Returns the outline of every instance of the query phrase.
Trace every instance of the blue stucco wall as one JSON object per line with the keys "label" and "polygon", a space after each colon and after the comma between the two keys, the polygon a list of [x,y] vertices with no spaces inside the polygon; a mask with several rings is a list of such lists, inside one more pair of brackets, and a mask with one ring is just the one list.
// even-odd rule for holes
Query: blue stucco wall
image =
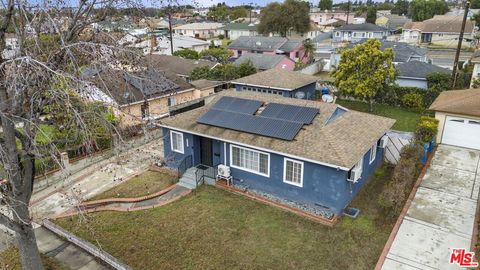
{"label": "blue stucco wall", "polygon": [[314,97],[315,91],[315,84],[317,83],[312,83],[310,84],[309,84],[291,91],[282,90],[280,89],[270,88],[254,87],[240,84],[236,84],[235,87],[236,91],[246,91],[241,89],[243,88],[241,87],[248,87],[257,89],[262,92],[267,93],[269,92],[267,91],[273,91],[282,92],[282,96],[287,97],[295,97],[296,92],[303,91],[305,94],[305,99],[311,99]]}
{"label": "blue stucco wall", "polygon": [[[340,214],[350,203],[375,170],[382,162],[384,150],[377,147],[377,155],[373,163],[369,165],[370,150],[364,155],[363,170],[362,175],[358,182],[354,184],[346,180],[349,172],[301,160],[304,164],[303,181],[303,187],[299,187],[283,182],[283,176],[284,156],[270,152],[270,175],[268,177],[231,167],[231,172],[236,182],[255,190],[269,193],[278,197],[303,203],[313,205],[321,205],[327,207],[335,213]],[[169,134],[164,139],[164,150],[165,156],[174,156],[176,160],[180,160],[184,157],[190,154],[194,156],[194,165],[199,164],[200,158],[200,141],[198,136],[188,134],[184,134],[184,141],[194,142],[194,145],[185,146],[185,154],[182,155],[171,151],[169,131],[164,128],[164,134]],[[223,164],[230,166],[230,143],[225,142],[213,139],[212,145],[214,156],[214,165]],[[169,163],[170,166],[175,163]],[[219,154],[217,157],[215,153]]]}

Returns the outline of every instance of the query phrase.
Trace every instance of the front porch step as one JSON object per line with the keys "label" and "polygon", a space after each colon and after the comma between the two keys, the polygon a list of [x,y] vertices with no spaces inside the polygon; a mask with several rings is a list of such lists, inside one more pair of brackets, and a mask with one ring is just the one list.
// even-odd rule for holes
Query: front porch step
{"label": "front porch step", "polygon": [[[187,170],[180,179],[178,183],[178,185],[191,189],[195,189],[197,187],[196,180],[196,176],[195,174],[196,168],[192,167]],[[204,184],[200,182],[199,181],[198,185]]]}

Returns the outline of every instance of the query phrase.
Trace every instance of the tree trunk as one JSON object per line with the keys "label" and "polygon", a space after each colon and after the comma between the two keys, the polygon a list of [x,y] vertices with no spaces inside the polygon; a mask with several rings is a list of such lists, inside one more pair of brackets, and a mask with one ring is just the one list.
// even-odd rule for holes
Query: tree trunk
{"label": "tree trunk", "polygon": [[373,100],[372,99],[368,99],[368,107],[369,105],[368,110],[370,113],[373,112]]}
{"label": "tree trunk", "polygon": [[[44,268],[41,260],[39,251],[37,246],[36,239],[30,218],[29,210],[27,204],[20,203],[15,207],[13,207],[13,211],[15,211],[16,215],[15,221],[21,224],[21,230],[16,233],[17,244],[19,251],[22,265],[22,269],[27,270],[43,270]],[[29,222],[26,224],[20,220]]]}

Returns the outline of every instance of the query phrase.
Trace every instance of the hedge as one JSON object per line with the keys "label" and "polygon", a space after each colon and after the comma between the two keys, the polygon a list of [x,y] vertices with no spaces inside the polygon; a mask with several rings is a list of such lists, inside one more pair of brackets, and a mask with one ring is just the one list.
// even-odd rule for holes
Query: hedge
{"label": "hedge", "polygon": [[437,98],[441,91],[434,88],[428,89],[427,90],[419,88],[411,87],[403,87],[396,85],[390,85],[383,90],[379,92],[375,98],[375,102],[379,103],[394,106],[398,106],[410,108],[421,109],[428,108],[433,102]]}

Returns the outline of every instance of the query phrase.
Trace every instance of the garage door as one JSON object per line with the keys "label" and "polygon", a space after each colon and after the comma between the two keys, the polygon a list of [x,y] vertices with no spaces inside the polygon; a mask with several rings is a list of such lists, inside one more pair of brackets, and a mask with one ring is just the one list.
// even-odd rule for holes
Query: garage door
{"label": "garage door", "polygon": [[443,134],[442,143],[452,145],[476,149],[480,149],[480,119],[478,120],[447,116],[444,128]]}

